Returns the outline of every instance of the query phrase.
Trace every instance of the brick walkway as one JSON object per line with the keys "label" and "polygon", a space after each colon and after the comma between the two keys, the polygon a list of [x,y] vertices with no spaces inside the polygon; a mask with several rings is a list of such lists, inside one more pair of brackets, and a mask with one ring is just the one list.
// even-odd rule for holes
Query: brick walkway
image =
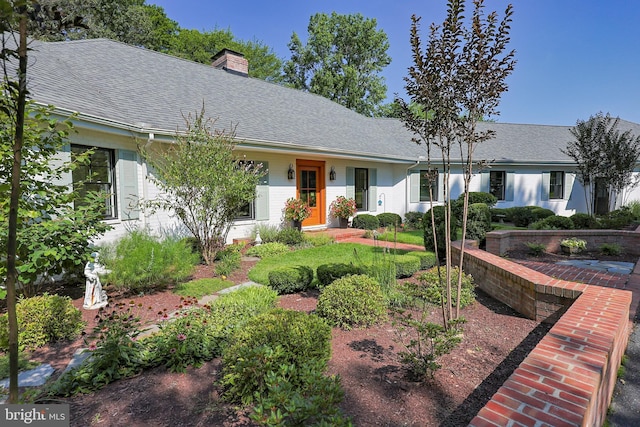
{"label": "brick walkway", "polygon": [[554,278],[587,284],[620,289],[625,289],[629,275],[576,267],[545,262],[535,261],[517,260],[513,259],[512,261]]}

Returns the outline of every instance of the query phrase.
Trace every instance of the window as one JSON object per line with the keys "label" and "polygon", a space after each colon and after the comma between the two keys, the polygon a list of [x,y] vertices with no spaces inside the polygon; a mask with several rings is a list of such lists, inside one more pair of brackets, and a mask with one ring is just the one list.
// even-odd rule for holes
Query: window
{"label": "window", "polygon": [[504,171],[491,171],[489,179],[489,190],[490,194],[494,195],[498,200],[505,200],[505,196],[506,178]]}
{"label": "window", "polygon": [[363,211],[367,211],[369,204],[368,196],[369,182],[369,178],[368,169],[362,168],[355,168],[355,196],[356,206],[358,210]]}
{"label": "window", "polygon": [[562,199],[564,196],[564,172],[560,171],[551,171],[549,177],[549,199]]}
{"label": "window", "polygon": [[88,192],[101,192],[107,195],[104,208],[104,214],[105,218],[116,218],[115,171],[114,167],[115,161],[114,150],[99,148],[90,148],[85,146],[71,145],[72,158],[89,150],[93,151],[87,164],[81,165],[72,171],[73,190],[79,193],[80,198],[75,201],[75,208],[82,206],[84,197]]}
{"label": "window", "polygon": [[[236,219],[240,220],[255,219],[255,198],[254,200],[246,204],[240,208],[235,218]],[[237,162],[238,168],[244,168],[246,167],[250,169],[254,168],[254,161],[249,161],[241,160]]]}
{"label": "window", "polygon": [[433,197],[433,201],[438,201],[438,171],[434,169],[429,170],[420,170],[420,196],[419,201],[431,201],[430,190]]}

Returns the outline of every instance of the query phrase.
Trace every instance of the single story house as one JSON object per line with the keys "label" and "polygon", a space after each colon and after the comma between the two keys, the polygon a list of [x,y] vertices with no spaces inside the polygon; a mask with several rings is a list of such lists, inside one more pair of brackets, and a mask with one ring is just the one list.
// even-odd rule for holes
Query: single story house
{"label": "single story house", "polygon": [[[402,215],[410,211],[426,211],[429,207],[427,182],[424,177],[426,148],[411,141],[412,134],[396,119],[365,117],[323,97],[248,77],[246,60],[234,52],[222,51],[209,66],[105,39],[59,42],[31,42],[28,83],[32,98],[38,103],[55,106],[55,114],[65,118],[73,114],[77,133],[71,136],[71,146],[62,156],[96,146],[93,165],[98,177],[94,185],[113,194],[105,209],[105,220],[114,227],[103,239],[112,241],[133,227],[148,227],[154,230],[173,230],[179,225],[169,212],[149,213],[136,209],[137,199],[152,199],[158,190],[146,177],[153,173],[137,152],[138,144],[169,144],[185,126],[183,116],[205,108],[206,115],[216,120],[216,126],[228,129],[236,125],[237,151],[249,160],[262,163],[269,171],[258,187],[255,202],[236,220],[228,240],[249,236],[258,223],[281,224],[283,206],[288,198],[302,195],[312,201],[312,216],[302,224],[307,229],[335,227],[338,221],[329,217],[329,204],[339,195],[354,197],[361,213],[393,212]],[[572,138],[568,126],[554,126],[496,123],[481,123],[479,127],[494,129],[497,138],[480,144],[475,155],[476,159],[492,161],[491,168],[476,174],[471,183],[471,191],[490,191],[499,197],[498,207],[539,205],[564,216],[586,211],[584,192],[575,178],[575,163],[561,151]],[[454,176],[451,185],[452,198],[462,191],[461,177]],[[623,121],[621,127],[640,135],[640,125]],[[618,197],[640,199],[638,189]],[[436,190],[438,202],[442,201],[442,176]],[[68,180],[70,186],[76,178],[70,174]]]}

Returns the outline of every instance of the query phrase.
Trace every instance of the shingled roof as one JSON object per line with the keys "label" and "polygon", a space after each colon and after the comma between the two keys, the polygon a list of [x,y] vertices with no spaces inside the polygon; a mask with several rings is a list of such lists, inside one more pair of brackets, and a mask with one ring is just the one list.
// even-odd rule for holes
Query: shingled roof
{"label": "shingled roof", "polygon": [[[236,75],[210,66],[105,39],[94,39],[67,42],[32,42],[30,55],[29,86],[33,99],[41,103],[54,105],[59,109],[78,112],[84,117],[100,119],[116,127],[139,128],[143,132],[172,135],[184,126],[183,114],[195,113],[204,105],[207,116],[217,119],[217,126],[228,128],[235,124],[237,136],[251,146],[263,146],[270,149],[293,149],[336,155],[376,158],[390,161],[413,162],[426,151],[411,141],[411,135],[399,120],[365,117],[323,97],[260,80]],[[552,126],[481,123],[481,127],[490,127],[496,131],[496,138],[479,146],[475,158],[510,162],[543,163],[570,160],[560,151],[571,138],[568,126]]]}

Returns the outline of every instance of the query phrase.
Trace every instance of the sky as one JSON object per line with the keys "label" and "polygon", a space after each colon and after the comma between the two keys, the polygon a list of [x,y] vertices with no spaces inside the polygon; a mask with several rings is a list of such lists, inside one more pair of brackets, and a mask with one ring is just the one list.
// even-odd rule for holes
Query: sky
{"label": "sky", "polygon": [[[515,49],[517,62],[514,70],[507,80],[509,90],[502,96],[496,121],[505,123],[564,125],[574,126],[577,120],[585,120],[599,112],[640,124],[640,2],[629,0],[485,0],[485,13],[495,10],[502,16],[507,4],[512,3],[514,7],[510,48]],[[362,14],[365,18],[376,18],[378,29],[384,30],[389,38],[391,62],[381,74],[385,77],[387,88],[387,101],[391,101],[395,94],[404,97],[404,79],[412,62],[409,39],[411,15],[421,16],[421,35],[426,41],[430,23],[441,23],[446,15],[446,0],[276,0],[268,2],[261,0],[227,1],[205,0],[147,0],[147,4],[155,4],[163,7],[167,16],[183,28],[200,30],[229,29],[239,39],[260,41],[273,49],[274,53],[283,60],[291,58],[287,45],[294,31],[305,43],[309,18],[316,13]],[[467,13],[471,12],[472,4],[467,1]]]}

